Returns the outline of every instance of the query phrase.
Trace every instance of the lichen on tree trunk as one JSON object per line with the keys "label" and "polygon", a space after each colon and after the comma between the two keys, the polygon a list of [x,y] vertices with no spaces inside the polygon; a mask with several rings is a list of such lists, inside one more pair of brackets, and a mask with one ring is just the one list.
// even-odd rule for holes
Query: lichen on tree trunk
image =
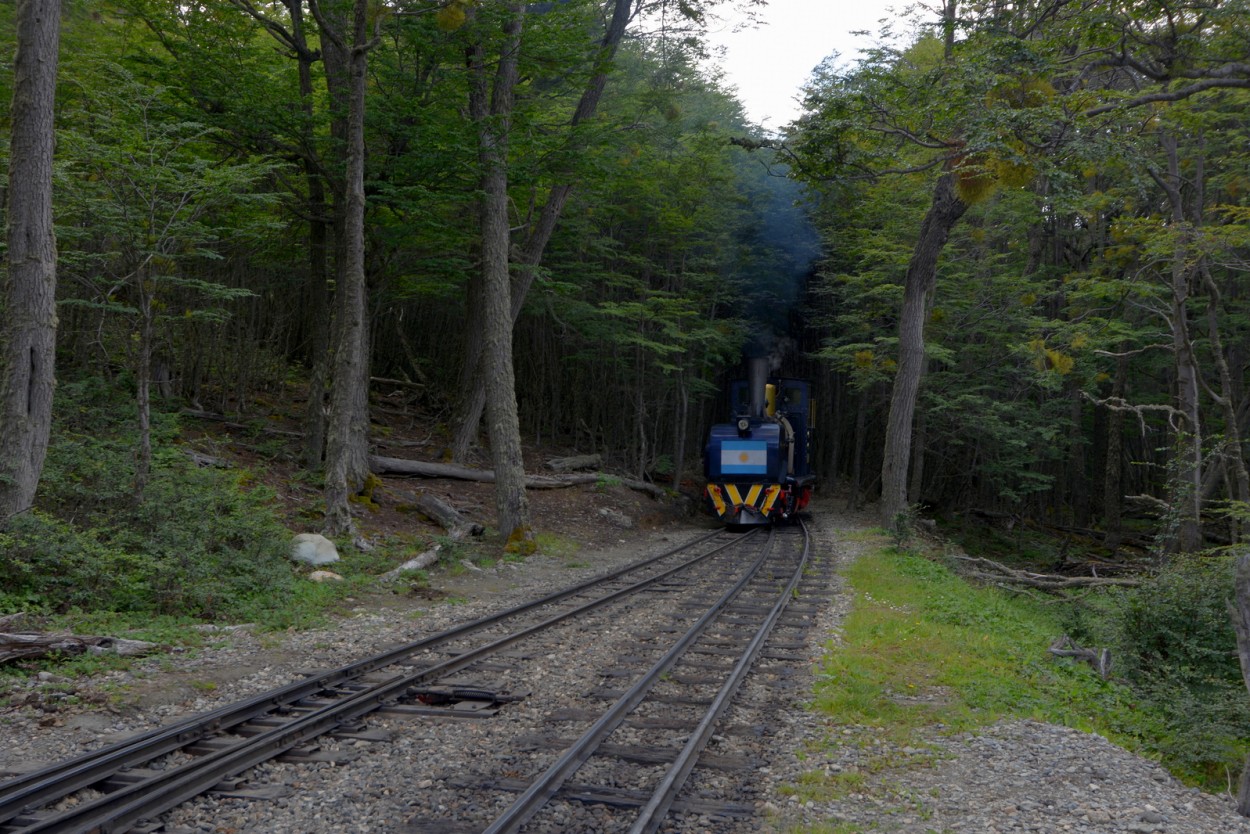
{"label": "lichen on tree trunk", "polygon": [[896,516],[907,509],[908,467],[911,456],[912,431],[917,398],[926,360],[924,341],[924,328],[929,296],[935,288],[938,260],[952,228],[967,209],[967,204],[957,195],[954,173],[946,172],[937,180],[930,208],[926,214],[905,277],[904,298],[899,327],[899,356],[888,416],[882,467],[882,493],[880,511],[882,521],[888,528],[894,524]]}
{"label": "lichen on tree trunk", "polygon": [[510,232],[508,220],[508,181],[507,158],[514,90],[517,79],[524,4],[512,3],[504,27],[505,36],[492,88],[490,118],[478,122],[479,158],[482,164],[481,234],[483,290],[483,356],[486,379],[486,403],[492,462],[496,477],[495,495],[498,527],[512,548],[515,541],[528,542],[531,538],[528,500],[526,494],[513,361],[513,329],[509,266]]}
{"label": "lichen on tree trunk", "polygon": [[[342,219],[343,239],[336,312],[338,342],[335,348],[326,453],[325,514],[323,530],[329,536],[356,534],[349,507],[349,498],[363,487],[368,474],[368,405],[369,353],[364,222],[366,203],[364,187],[365,142],[364,131],[367,53],[376,41],[368,41],[368,5],[366,0],[355,0],[351,24],[352,38],[348,55],[349,92],[346,151],[345,202]],[[346,46],[345,36],[329,24],[314,1],[312,7],[324,32],[340,49]]]}
{"label": "lichen on tree trunk", "polygon": [[57,319],[55,303],[57,258],[52,209],[53,119],[60,30],[60,0],[19,0],[16,9],[17,51],[13,66],[8,196],[7,264],[0,304],[3,315],[0,324],[0,525],[32,505],[43,467],[51,425]]}

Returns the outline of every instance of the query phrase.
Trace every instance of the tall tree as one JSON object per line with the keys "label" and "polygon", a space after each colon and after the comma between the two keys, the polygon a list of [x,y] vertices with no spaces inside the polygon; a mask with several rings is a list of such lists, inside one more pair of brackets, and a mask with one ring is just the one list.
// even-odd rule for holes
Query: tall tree
{"label": "tall tree", "polygon": [[[368,382],[370,371],[369,330],[365,265],[365,123],[367,54],[378,42],[375,28],[381,26],[381,16],[376,16],[372,37],[370,32],[368,0],[354,0],[350,22],[350,34],[323,14],[319,2],[313,0],[311,7],[321,28],[322,36],[347,57],[348,93],[345,145],[346,162],[338,286],[336,290],[336,334],[327,443],[325,487],[326,509],[324,528],[327,535],[353,535],[361,545],[350,511],[349,498],[363,488],[368,474]],[[327,73],[332,62],[326,52]]]}
{"label": "tall tree", "polygon": [[[482,172],[482,194],[480,208],[483,350],[491,456],[496,479],[495,494],[498,527],[511,547],[525,547],[532,538],[521,445],[513,360],[513,322],[510,286],[510,225],[508,221],[508,154],[525,10],[523,3],[508,3],[502,25],[504,35],[491,89],[488,111],[478,121],[478,151]],[[483,73],[486,69],[479,60],[473,71]]]}
{"label": "tall tree", "polygon": [[80,284],[98,288],[93,305],[133,323],[126,344],[133,347],[139,437],[133,495],[141,504],[151,470],[151,390],[161,328],[170,320],[185,323],[223,318],[223,303],[250,295],[249,291],[204,279],[200,264],[220,256],[212,245],[232,236],[249,234],[246,212],[236,211],[259,197],[259,206],[268,201],[255,193],[255,184],[275,172],[267,162],[222,160],[213,155],[216,132],[203,125],[170,116],[168,90],[141,83],[115,64],[94,68],[95,77],[111,79],[107,93],[81,95],[80,127],[63,132],[67,168],[75,172],[65,190],[64,208],[73,222],[64,237],[72,244],[89,236],[92,258],[79,251],[74,259]]}
{"label": "tall tree", "polygon": [[[571,164],[566,162],[563,169],[555,172],[556,183],[549,190],[543,207],[526,231],[520,250],[512,283],[510,307],[514,323],[519,316],[529,290],[541,265],[547,246],[573,190]],[[630,21],[637,11],[636,0],[612,0],[608,5],[610,12],[604,32],[593,58],[593,69],[568,125],[571,145],[561,157],[566,160],[575,159],[581,142],[579,129],[595,115],[607,84],[608,72]],[[487,379],[480,366],[483,343],[476,335],[482,328],[470,326],[459,388],[461,392],[455,423],[458,427],[452,448],[453,459],[463,460],[477,432],[487,395]],[[481,313],[483,306],[470,284],[469,311]]]}
{"label": "tall tree", "polygon": [[[958,16],[955,2],[944,2],[940,38],[922,39],[902,54],[880,49],[830,86],[824,78],[808,100],[813,112],[800,125],[800,141],[817,150],[816,162],[835,168],[840,179],[910,176],[920,171],[939,171],[931,212],[926,216],[905,281],[905,302],[899,317],[899,361],[883,458],[881,516],[889,523],[906,505],[917,382],[924,367],[924,283],[914,283],[922,268],[938,260],[924,255],[934,242],[943,240],[969,204],[978,202],[1021,171],[1038,186],[1037,199],[1051,213],[1070,199],[1075,164],[1093,165],[1111,155],[1108,136],[1132,147],[1131,113],[1140,108],[1165,106],[1218,88],[1247,86],[1245,63],[1224,58],[1237,48],[1207,50],[1203,44],[1241,39],[1232,33],[1244,10],[1238,2],[1218,5],[1160,2],[1130,8],[1053,1],[1037,4],[975,4]],[[1197,423],[1185,417],[1188,439],[1175,450],[1188,497],[1201,482]],[[1179,314],[1191,292],[1192,266],[1183,254],[1173,264],[1172,292],[1179,300],[1170,321],[1185,330],[1188,313]],[[1199,384],[1184,358],[1175,367],[1183,401],[1175,408],[1193,415]],[[1191,351],[1189,335],[1173,328],[1174,354]],[[939,88],[947,105],[936,113],[929,103]],[[1181,525],[1188,546],[1195,544],[1193,521]],[[1169,185],[1165,164],[1156,178],[1161,187]],[[1181,516],[1195,519],[1194,497]],[[1067,418],[1080,418],[1079,406]],[[1138,178],[1149,168],[1138,166]]]}
{"label": "tall tree", "polygon": [[0,524],[32,505],[41,474],[51,426],[57,320],[55,306],[57,260],[52,208],[55,89],[59,54],[60,0],[18,0],[16,12],[17,47],[14,62],[14,89],[10,117],[11,127],[8,197],[7,268],[4,278],[0,335]]}
{"label": "tall tree", "polygon": [[882,464],[880,516],[885,523],[892,524],[908,505],[909,466],[912,460],[912,433],[917,399],[927,360],[925,348],[924,329],[936,284],[939,258],[955,224],[968,208],[968,204],[960,197],[955,188],[956,175],[947,171],[937,181],[931,206],[922,223],[913,254],[904,278],[904,296],[898,331],[898,364],[893,383]]}

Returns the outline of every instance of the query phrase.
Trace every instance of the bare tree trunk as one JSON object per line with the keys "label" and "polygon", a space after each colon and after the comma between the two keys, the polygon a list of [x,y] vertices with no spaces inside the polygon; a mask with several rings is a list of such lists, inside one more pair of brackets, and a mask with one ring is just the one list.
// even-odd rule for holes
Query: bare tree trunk
{"label": "bare tree trunk", "polygon": [[16,8],[16,54],[13,67],[13,94],[10,115],[9,209],[7,265],[0,304],[3,320],[0,326],[0,525],[32,505],[42,470],[50,432],[55,371],[56,314],[55,303],[57,255],[52,213],[53,120],[59,45],[60,0],[18,0]]}
{"label": "bare tree trunk", "polygon": [[[368,474],[368,388],[369,366],[364,220],[366,205],[364,187],[365,140],[364,129],[367,53],[375,42],[367,42],[367,0],[356,0],[353,12],[351,46],[348,50],[349,90],[346,154],[345,199],[343,210],[343,256],[337,293],[338,343],[335,350],[327,444],[325,493],[326,499],[325,534],[357,536],[349,507],[349,497],[361,489]],[[316,1],[312,5],[324,35],[344,49],[346,42],[321,16]]]}
{"label": "bare tree trunk", "polygon": [[[1250,690],[1250,553],[1243,553],[1236,559],[1235,586],[1234,600],[1229,606],[1235,630],[1240,666],[1247,689]],[[1237,812],[1244,817],[1250,817],[1250,757],[1247,757],[1240,780],[1237,801]]]}
{"label": "bare tree trunk", "polygon": [[957,24],[957,0],[944,0],[943,9],[943,33],[944,55],[945,61],[950,62],[953,58]]}
{"label": "bare tree trunk", "polygon": [[[1245,506],[1250,506],[1250,472],[1247,468],[1242,443],[1242,436],[1237,413],[1238,390],[1229,367],[1219,326],[1222,303],[1221,292],[1211,272],[1209,261],[1204,256],[1198,263],[1199,274],[1208,296],[1207,313],[1207,330],[1212,358],[1220,385],[1219,393],[1206,388],[1223,413],[1225,423],[1224,448],[1225,474],[1230,483],[1228,489],[1229,497]],[[1195,220],[1200,223],[1204,222],[1206,140],[1200,133],[1199,146],[1193,177],[1195,194],[1193,203]],[[1245,540],[1247,533],[1247,522],[1233,513],[1230,520],[1232,542],[1237,543]]]}
{"label": "bare tree trunk", "polygon": [[841,430],[843,419],[846,386],[841,374],[834,372],[826,372],[822,374],[829,384],[821,386],[821,398],[827,407],[823,410],[828,417],[823,424],[829,427],[825,435],[828,439],[828,446],[824,455],[826,476],[831,482],[837,478],[841,457],[843,432]]}
{"label": "bare tree trunk", "polygon": [[677,405],[675,446],[674,451],[674,465],[672,483],[672,490],[679,490],[684,471],[689,413],[689,392],[686,386],[684,371],[679,370],[676,379],[678,401]]}
{"label": "bare tree trunk", "polygon": [[[452,443],[451,455],[452,461],[465,463],[470,448],[477,440],[486,398],[486,381],[483,374],[484,322],[485,294],[483,272],[479,269],[470,276],[467,286],[464,361],[460,370],[457,390],[461,392],[452,424],[458,427]],[[469,113],[475,124],[483,124],[489,116],[489,85],[484,66],[483,46],[479,43],[468,49],[467,62],[470,70]],[[480,219],[482,210],[479,204],[478,213]]]}
{"label": "bare tree trunk", "polygon": [[857,410],[855,428],[855,438],[852,456],[850,491],[848,502],[848,509],[857,510],[861,505],[861,494],[863,489],[862,476],[862,465],[866,442],[867,428],[867,418],[869,399],[869,387],[864,387],[860,392]]}
{"label": "bare tree trunk", "polygon": [[331,320],[327,274],[329,247],[328,222],[329,211],[324,180],[319,170],[311,125],[314,113],[311,65],[315,57],[308,47],[303,27],[302,0],[284,0],[291,18],[291,32],[297,58],[301,107],[308,125],[302,134],[304,175],[308,190],[308,225],[309,231],[307,324],[310,344],[308,353],[310,376],[304,419],[304,466],[312,471],[321,466],[325,449],[327,413],[324,403],[329,373]]}
{"label": "bare tree trunk", "polygon": [[481,216],[483,290],[484,354],[486,373],[486,405],[493,468],[495,472],[497,523],[510,548],[526,549],[532,543],[515,386],[509,262],[510,234],[508,219],[508,147],[525,5],[511,2],[493,87],[490,118],[478,123],[479,155],[483,166]]}
{"label": "bare tree trunk", "polygon": [[914,504],[920,501],[922,497],[926,446],[927,438],[927,424],[923,412],[916,420],[912,446],[911,467],[909,476],[908,499],[908,504]]}
{"label": "bare tree trunk", "polygon": [[641,348],[635,347],[634,352],[634,375],[635,379],[633,412],[634,418],[634,438],[636,445],[636,451],[634,473],[636,477],[640,479],[644,477],[650,453],[646,423],[647,417],[645,390],[645,365]]}
{"label": "bare tree trunk", "polygon": [[[513,323],[519,318],[525,299],[537,273],[547,246],[573,188],[568,182],[553,186],[537,221],[529,231],[518,258],[518,266],[511,291],[511,312]],[[464,394],[456,415],[458,429],[452,448],[453,459],[461,462],[476,436],[486,398],[486,381],[481,369],[482,343],[470,337],[465,346],[465,366],[468,376],[462,371],[461,382],[466,384],[461,390]],[[600,43],[597,58],[597,70],[590,79],[570,122],[572,129],[593,117],[606,87],[607,73],[634,11],[634,0],[614,0],[613,13]],[[470,299],[470,316],[475,311]],[[471,298],[474,288],[469,286]]]}
{"label": "bare tree trunk", "polygon": [[899,327],[899,357],[888,416],[881,477],[882,485],[880,516],[886,527],[893,526],[895,516],[906,509],[908,476],[914,414],[921,380],[925,366],[924,328],[929,296],[935,288],[938,259],[955,224],[968,208],[955,190],[955,174],[948,172],[940,177],[935,187],[932,203],[922,223],[919,237],[905,276],[904,298]]}
{"label": "bare tree trunk", "polygon": [[136,397],[139,437],[133,488],[133,494],[136,504],[142,504],[150,477],[152,458],[150,388],[154,331],[154,320],[153,300],[147,286],[146,267],[137,275],[139,327]]}
{"label": "bare tree trunk", "polygon": [[[1179,552],[1191,552],[1202,548],[1202,537],[1200,525],[1202,493],[1202,471],[1201,428],[1199,420],[1199,380],[1189,332],[1188,301],[1193,271],[1187,262],[1190,250],[1187,239],[1174,241],[1170,281],[1171,299],[1170,322],[1173,340],[1174,366],[1177,387],[1176,408],[1184,418],[1184,425],[1179,426],[1173,453],[1171,506],[1178,513],[1175,547]],[[1160,140],[1167,158],[1168,170],[1165,176],[1152,171],[1153,177],[1166,193],[1172,210],[1172,220],[1177,230],[1183,230],[1188,224],[1181,189],[1181,178],[1176,137],[1162,133]]]}
{"label": "bare tree trunk", "polygon": [[[1103,497],[1104,510],[1103,525],[1107,535],[1105,543],[1107,548],[1114,553],[1118,548],[1123,537],[1121,516],[1122,498],[1124,491],[1122,487],[1122,435],[1125,413],[1119,409],[1111,409],[1107,417],[1106,459],[1104,468]],[[1128,371],[1128,357],[1120,356],[1117,361],[1117,370],[1111,394],[1112,399],[1123,399],[1127,385]]]}
{"label": "bare tree trunk", "polygon": [[[334,102],[330,133],[343,144],[346,140],[346,113],[349,99],[347,61],[341,40],[337,43],[331,38],[324,39],[319,53],[309,48],[304,27],[303,0],[280,0],[287,11],[289,28],[269,17],[250,0],[230,0],[233,4],[261,24],[284,49],[289,49],[297,61],[301,110],[305,121],[301,129],[299,154],[308,190],[308,293],[303,318],[309,341],[307,354],[310,370],[308,396],[304,414],[303,457],[305,467],[311,471],[320,467],[325,449],[327,378],[329,374],[332,323],[327,276],[329,214],[320,156],[315,147],[312,66],[323,55],[328,87]],[[341,188],[336,188],[336,205],[341,208],[343,204]]]}
{"label": "bare tree trunk", "polygon": [[[1209,298],[1207,310],[1208,336],[1211,343],[1211,352],[1220,382],[1220,394],[1211,392],[1224,414],[1225,428],[1225,457],[1232,481],[1231,497],[1244,505],[1250,505],[1250,473],[1246,465],[1235,406],[1235,390],[1232,376],[1224,351],[1219,325],[1221,294],[1210,272],[1209,264],[1204,260],[1199,267]],[[1242,540],[1246,537],[1246,523],[1234,521],[1234,542]]]}
{"label": "bare tree trunk", "polygon": [[1069,481],[1074,522],[1078,527],[1088,526],[1090,513],[1090,502],[1085,439],[1086,435],[1082,426],[1084,402],[1080,390],[1074,387],[1069,393],[1071,426],[1069,463],[1070,471]]}

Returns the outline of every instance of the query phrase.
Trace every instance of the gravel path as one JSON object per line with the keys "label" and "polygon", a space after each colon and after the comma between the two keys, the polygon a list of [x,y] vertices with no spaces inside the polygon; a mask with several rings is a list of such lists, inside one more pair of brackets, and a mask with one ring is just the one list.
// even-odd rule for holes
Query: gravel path
{"label": "gravel path", "polygon": [[[807,659],[780,676],[765,673],[749,679],[710,752],[752,759],[751,770],[697,773],[696,782],[719,797],[734,790],[760,814],[748,821],[690,816],[671,827],[684,832],[969,832],[1118,832],[1182,834],[1250,834],[1250,822],[1234,814],[1231,799],[1186,788],[1160,768],[1093,735],[1029,721],[1002,723],[977,734],[950,738],[936,733],[911,747],[896,750],[865,728],[840,728],[803,706],[811,690],[810,668],[837,632],[850,600],[836,589],[809,636]],[[301,670],[330,667],[562,587],[692,537],[694,528],[657,533],[644,541],[569,559],[543,557],[452,580],[458,593],[479,593],[463,605],[399,599],[387,610],[361,608],[329,629],[280,635],[226,632],[210,648],[138,662],[129,670],[76,681],[31,680],[2,695],[10,704],[0,709],[0,768],[61,758],[288,682]],[[227,834],[297,832],[417,832],[417,820],[455,808],[459,782],[469,777],[523,777],[543,755],[499,751],[487,735],[566,734],[567,728],[550,724],[551,704],[525,700],[486,722],[372,721],[395,735],[384,744],[345,740],[326,743],[326,750],[359,755],[352,764],[266,764],[249,775],[252,783],[290,784],[295,792],[285,799],[260,802],[212,796],[176,811],[172,821],[184,831]],[[813,526],[819,549],[844,565],[875,543],[862,533],[875,525],[870,517],[851,517],[827,503],[817,507]],[[627,652],[639,625],[605,621],[595,640],[585,641],[586,663],[570,671],[568,686],[584,686],[595,664]],[[807,775],[858,772],[864,777],[856,793],[829,802],[801,802],[785,790]],[[592,808],[547,824],[549,830],[599,830],[612,813]],[[487,818],[492,807],[466,809],[465,821]]]}

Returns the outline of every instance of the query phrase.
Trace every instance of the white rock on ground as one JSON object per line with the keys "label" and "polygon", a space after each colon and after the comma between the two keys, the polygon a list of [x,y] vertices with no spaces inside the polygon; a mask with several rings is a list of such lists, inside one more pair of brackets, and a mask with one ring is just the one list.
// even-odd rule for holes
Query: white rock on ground
{"label": "white rock on ground", "polygon": [[295,536],[292,541],[291,558],[295,561],[316,567],[338,562],[340,558],[333,542],[319,534],[303,533]]}

